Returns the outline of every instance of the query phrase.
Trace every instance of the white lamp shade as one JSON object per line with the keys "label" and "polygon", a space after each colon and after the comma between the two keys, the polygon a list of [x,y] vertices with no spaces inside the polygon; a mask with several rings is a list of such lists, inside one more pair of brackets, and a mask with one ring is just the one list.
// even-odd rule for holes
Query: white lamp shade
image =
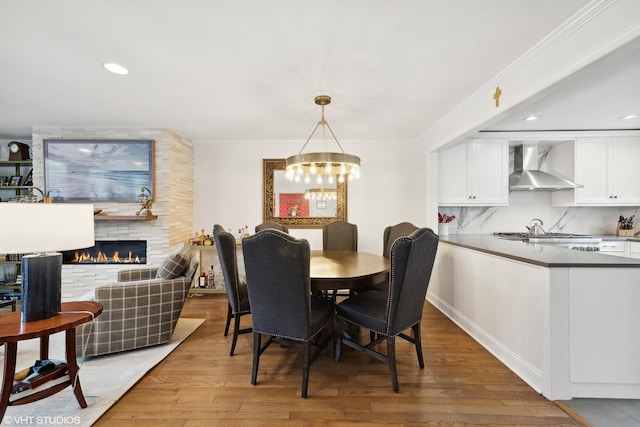
{"label": "white lamp shade", "polygon": [[8,203],[0,203],[0,253],[17,253],[21,254],[53,252],[91,247],[95,244],[94,235],[94,213],[92,204]]}

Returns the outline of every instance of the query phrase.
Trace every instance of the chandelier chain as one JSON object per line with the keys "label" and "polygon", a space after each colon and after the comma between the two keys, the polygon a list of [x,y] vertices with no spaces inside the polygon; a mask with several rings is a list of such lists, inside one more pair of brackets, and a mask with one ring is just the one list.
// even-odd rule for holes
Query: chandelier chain
{"label": "chandelier chain", "polygon": [[329,124],[325,119],[324,112],[325,106],[321,104],[321,120],[317,124],[298,153],[300,155],[304,150],[317,130],[320,125],[323,129],[323,136],[326,139],[325,125],[327,129],[328,128],[330,133],[340,149],[343,154],[344,150],[334,133]]}

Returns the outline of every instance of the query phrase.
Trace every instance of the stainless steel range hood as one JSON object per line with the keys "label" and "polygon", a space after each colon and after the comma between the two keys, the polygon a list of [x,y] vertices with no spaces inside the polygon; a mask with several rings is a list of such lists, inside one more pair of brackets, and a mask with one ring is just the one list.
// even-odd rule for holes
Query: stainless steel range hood
{"label": "stainless steel range hood", "polygon": [[525,190],[554,190],[580,188],[584,186],[575,183],[568,180],[539,170],[538,148],[537,144],[523,144],[514,147],[514,171],[509,177],[509,188],[514,191]]}

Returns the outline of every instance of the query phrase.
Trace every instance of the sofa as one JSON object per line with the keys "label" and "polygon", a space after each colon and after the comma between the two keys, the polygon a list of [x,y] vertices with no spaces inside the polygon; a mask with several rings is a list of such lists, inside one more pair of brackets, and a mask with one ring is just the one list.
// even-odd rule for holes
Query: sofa
{"label": "sofa", "polygon": [[170,340],[187,297],[193,280],[199,266],[198,257],[192,257],[188,247],[182,247],[170,254],[163,260],[159,267],[127,269],[118,272],[117,283],[97,286],[90,294],[83,297],[84,300],[93,300],[103,303],[104,310],[94,321],[76,327],[76,350],[78,358],[95,356],[142,348],[165,343]]}

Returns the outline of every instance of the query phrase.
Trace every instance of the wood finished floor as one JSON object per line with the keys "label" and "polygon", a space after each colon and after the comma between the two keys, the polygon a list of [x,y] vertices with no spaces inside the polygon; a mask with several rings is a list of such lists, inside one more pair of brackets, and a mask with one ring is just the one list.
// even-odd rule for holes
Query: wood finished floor
{"label": "wood finished floor", "polygon": [[[95,426],[139,425],[148,426],[296,426],[302,427],[355,425],[366,426],[384,425],[403,426],[526,426],[576,426],[580,425],[560,408],[537,393],[430,304],[425,305],[422,327],[425,370],[419,369],[413,345],[397,339],[397,359],[400,393],[393,393],[386,364],[345,347],[339,364],[326,354],[321,354],[311,367],[307,400],[300,398],[301,364],[297,349],[270,346],[261,358],[257,386],[250,385],[252,334],[240,335],[235,356],[229,357],[231,335],[223,337],[227,303],[224,295],[190,297],[181,316],[208,319],[200,328],[138,383],[97,422]],[[244,316],[242,324],[250,324],[250,316]]]}

